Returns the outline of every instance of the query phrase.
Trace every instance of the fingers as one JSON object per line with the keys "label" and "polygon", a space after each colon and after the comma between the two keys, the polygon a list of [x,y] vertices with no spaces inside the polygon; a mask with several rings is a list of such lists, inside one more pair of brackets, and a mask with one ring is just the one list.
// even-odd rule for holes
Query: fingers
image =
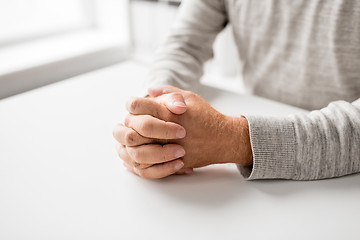
{"label": "fingers", "polygon": [[150,115],[162,119],[163,117],[168,115],[168,110],[175,114],[183,114],[187,109],[184,98],[181,93],[172,93],[163,95],[156,100],[149,98],[136,98],[134,97],[129,99],[126,104],[126,107],[129,112],[135,115]]}
{"label": "fingers", "polygon": [[130,146],[130,147],[135,146],[137,146],[145,144],[153,143],[155,141],[152,139],[146,138],[142,136],[131,128],[125,127],[125,126],[121,124],[117,124],[114,129],[113,131],[113,135],[116,140],[123,145]]}
{"label": "fingers", "polygon": [[185,151],[183,147],[177,144],[168,144],[164,145],[154,144],[147,145],[143,145],[135,147],[126,147],[126,151],[132,160],[140,164],[153,164],[162,163],[177,159],[182,157],[185,155]]}
{"label": "fingers", "polygon": [[136,167],[140,169],[144,169],[149,167],[152,165],[150,164],[140,164],[132,160],[131,156],[128,153],[125,146],[121,145],[122,144],[117,144],[116,146],[119,157],[124,161],[124,164],[134,167]]}
{"label": "fingers", "polygon": [[157,179],[166,177],[170,175],[174,174],[184,166],[184,163],[179,159],[160,164],[154,165],[148,168],[144,169],[140,169],[135,167],[131,167],[130,165],[125,165],[130,171],[138,175],[143,178],[150,179]]}
{"label": "fingers", "polygon": [[181,169],[174,174],[179,175],[192,174],[194,172],[193,168],[184,168],[186,169]]}
{"label": "fingers", "polygon": [[157,97],[164,94],[169,93],[176,92],[180,92],[180,93],[184,90],[171,86],[167,85],[169,86],[163,86],[150,88],[149,87],[148,92],[151,97]]}
{"label": "fingers", "polygon": [[159,97],[157,101],[160,103],[161,103],[166,106],[168,110],[175,114],[182,114],[186,112],[187,108],[183,95],[179,93],[172,93],[168,94],[165,94]]}
{"label": "fingers", "polygon": [[115,127],[113,134],[116,140],[120,143],[118,149],[119,156],[124,160],[124,165],[132,172],[144,178],[162,178],[174,174],[191,174],[194,169],[181,169],[184,165],[183,161],[179,159],[185,155],[185,151],[182,146],[174,144],[161,145],[157,144],[150,144],[156,139],[175,139],[184,138],[186,134],[185,129],[178,124],[171,122],[166,122],[159,119],[163,119],[171,113],[178,114],[183,114],[187,108],[183,95],[181,94],[182,90],[171,86],[163,86],[165,87],[149,89],[149,96],[154,97],[162,96],[155,100],[147,98],[132,98],[127,102],[126,107],[130,114],[126,117],[125,126],[120,124]]}
{"label": "fingers", "polygon": [[181,125],[171,122],[167,122],[148,115],[134,115],[128,114],[125,120],[125,126],[133,129],[137,132],[142,136],[147,138],[164,139],[180,139],[185,137],[186,133],[185,129]]}
{"label": "fingers", "polygon": [[124,166],[131,172],[144,178],[162,178],[174,174],[181,175],[194,173],[192,168],[184,169],[181,168],[185,165],[182,161],[178,159],[164,163],[154,165],[146,164],[140,164],[134,161],[128,153],[126,147],[120,144],[117,144],[117,150],[120,157],[124,162]]}
{"label": "fingers", "polygon": [[149,115],[153,116],[157,118],[161,118],[161,116],[166,116],[168,111],[165,106],[162,105],[150,98],[144,98],[132,97],[127,101],[126,106],[128,112],[134,115]]}

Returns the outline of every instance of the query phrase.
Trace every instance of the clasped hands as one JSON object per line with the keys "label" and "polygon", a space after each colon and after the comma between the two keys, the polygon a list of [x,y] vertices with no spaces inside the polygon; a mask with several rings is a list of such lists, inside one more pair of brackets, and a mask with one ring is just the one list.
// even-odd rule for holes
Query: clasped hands
{"label": "clasped hands", "polygon": [[243,117],[236,118],[223,115],[210,106],[207,102],[193,92],[186,91],[170,86],[158,87],[160,88],[149,89],[149,97],[143,98],[130,98],[126,105],[129,114],[126,116],[124,124],[120,123],[115,126],[113,134],[117,142],[117,151],[126,168],[135,174],[145,178],[162,178],[174,174],[191,174],[194,168],[220,163],[237,163],[243,165],[252,165],[252,156],[247,119]]}

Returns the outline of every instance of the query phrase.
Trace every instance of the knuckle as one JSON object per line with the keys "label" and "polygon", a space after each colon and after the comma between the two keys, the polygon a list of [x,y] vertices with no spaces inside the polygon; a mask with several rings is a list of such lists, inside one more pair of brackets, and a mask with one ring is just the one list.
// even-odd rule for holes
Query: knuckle
{"label": "knuckle", "polygon": [[165,136],[166,139],[170,139],[174,138],[175,134],[176,136],[176,131],[175,133],[172,125],[173,124],[169,122],[165,122],[164,128],[163,128]]}
{"label": "knuckle", "polygon": [[158,157],[160,157],[162,162],[164,163],[170,160],[173,156],[172,151],[173,151],[170,145],[163,145],[161,151],[161,155]]}
{"label": "knuckle", "polygon": [[175,92],[171,94],[171,97],[177,99],[182,100],[183,99],[183,95],[182,94],[178,92]]}
{"label": "knuckle", "polygon": [[154,117],[160,117],[161,115],[164,102],[164,100],[160,98],[160,99],[153,101],[151,105],[149,105],[149,115],[153,116]]}
{"label": "knuckle", "polygon": [[146,135],[150,137],[152,136],[153,130],[154,127],[152,123],[148,121],[145,121],[140,125],[140,129],[138,129]]}
{"label": "knuckle", "polygon": [[151,166],[150,164],[140,164],[139,163],[138,168],[142,169],[145,169]]}
{"label": "knuckle", "polygon": [[133,98],[132,100],[131,98],[129,105],[129,109],[131,112],[135,112],[139,104],[139,99],[137,98]]}
{"label": "knuckle", "polygon": [[134,145],[136,141],[135,142],[136,136],[134,135],[136,135],[134,131],[131,130],[126,132],[124,137],[125,139],[125,145],[131,146],[129,145]]}
{"label": "knuckle", "polygon": [[151,178],[147,172],[148,171],[143,170],[145,169],[136,168],[136,171],[139,176],[145,179],[149,179]]}
{"label": "knuckle", "polygon": [[159,104],[157,105],[156,106],[153,110],[152,110],[154,118],[155,117],[160,117],[161,115],[161,109],[160,111],[161,105]]}
{"label": "knuckle", "polygon": [[133,160],[137,163],[141,163],[140,162],[139,154],[137,150],[133,150],[135,151],[132,151],[132,156]]}
{"label": "knuckle", "polygon": [[187,92],[187,95],[190,97],[188,98],[192,98],[196,97],[196,94],[193,92],[189,92],[191,91]]}
{"label": "knuckle", "polygon": [[186,98],[194,98],[198,96],[197,94],[191,91],[185,91],[183,96]]}
{"label": "knuckle", "polygon": [[137,163],[141,163],[142,162],[141,159],[141,155],[138,149],[131,149],[130,147],[129,155],[130,153],[131,157],[133,160],[134,161]]}
{"label": "knuckle", "polygon": [[133,167],[138,169],[138,168],[142,165],[136,162],[132,162],[132,165]]}
{"label": "knuckle", "polygon": [[131,116],[132,115],[128,114],[125,116],[124,122],[125,126],[128,126],[126,127],[130,126],[131,120]]}

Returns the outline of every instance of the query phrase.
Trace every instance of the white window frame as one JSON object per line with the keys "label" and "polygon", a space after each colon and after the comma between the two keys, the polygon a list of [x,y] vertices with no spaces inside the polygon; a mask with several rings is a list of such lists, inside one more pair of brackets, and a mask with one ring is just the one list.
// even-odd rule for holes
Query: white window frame
{"label": "white window frame", "polygon": [[[20,43],[0,49],[0,99],[48,84],[52,83],[119,62],[125,59],[129,56],[131,43],[130,37],[128,9],[129,5],[127,0],[92,0],[97,7],[93,9],[93,21],[89,28],[73,31],[60,35],[58,34],[41,39]],[[120,23],[124,24],[125,34],[119,32]],[[127,9],[117,9],[120,5]],[[124,11],[124,15],[119,14]]]}

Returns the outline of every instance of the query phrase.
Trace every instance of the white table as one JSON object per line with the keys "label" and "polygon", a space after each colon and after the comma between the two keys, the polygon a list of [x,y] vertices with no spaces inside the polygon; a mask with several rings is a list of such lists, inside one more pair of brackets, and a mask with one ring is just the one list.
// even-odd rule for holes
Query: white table
{"label": "white table", "polygon": [[[0,101],[0,239],[201,239],[360,239],[359,227],[360,209],[360,174],[337,179],[305,182],[287,181],[244,181],[233,165],[219,165],[198,169],[192,176],[173,176],[160,180],[145,180],[133,175],[124,169],[115,152],[112,127],[125,116],[124,102],[131,95],[137,94],[147,70],[143,67],[130,62],[117,65]],[[269,115],[284,115],[302,110],[256,97],[238,95],[208,88],[201,94],[210,101],[215,108],[227,114],[257,113]]]}

